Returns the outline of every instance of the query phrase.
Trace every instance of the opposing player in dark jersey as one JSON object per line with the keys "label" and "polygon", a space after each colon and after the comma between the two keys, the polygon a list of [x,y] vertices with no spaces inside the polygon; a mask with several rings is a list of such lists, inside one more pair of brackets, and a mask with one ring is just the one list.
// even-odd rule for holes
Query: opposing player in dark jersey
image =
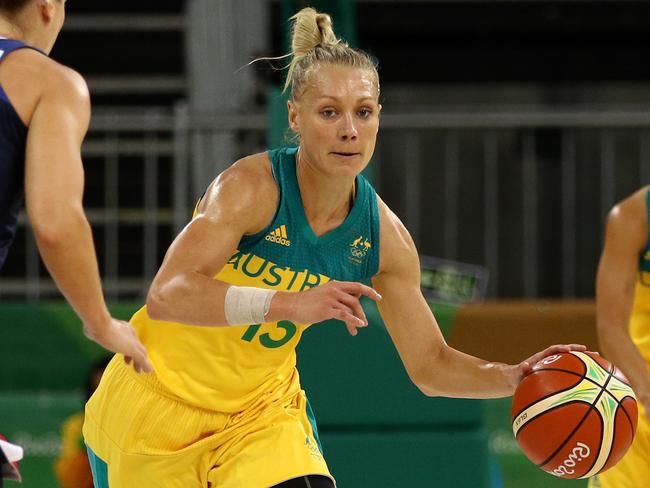
{"label": "opposing player in dark jersey", "polygon": [[[244,158],[217,177],[198,206],[195,218],[173,242],[150,290],[146,306],[131,319],[148,349],[157,373],[136,376],[116,358],[109,366],[99,388],[87,405],[84,429],[97,488],[165,487],[260,488],[332,488],[334,484],[319,446],[316,425],[296,370],[295,348],[306,327],[329,318],[343,321],[353,336],[367,321],[358,299],[363,295],[377,301],[384,321],[412,380],[427,395],[485,398],[510,395],[530,364],[550,353],[569,350],[571,346],[554,346],[517,365],[489,363],[448,348],[420,290],[418,253],[407,230],[360,174],[373,154],[379,126],[379,80],[374,63],[364,54],[336,39],[328,16],[306,8],[295,17],[292,65],[287,76],[292,89],[289,111],[290,126],[300,137],[299,147],[278,149]],[[371,279],[374,289],[360,283]]]}
{"label": "opposing player in dark jersey", "polygon": [[84,175],[80,153],[81,144],[88,127],[90,112],[89,96],[85,82],[79,74],[47,57],[64,23],[65,0],[0,0],[0,269],[5,262],[15,232],[18,213],[24,201],[40,254],[59,288],[82,321],[85,335],[111,351],[122,353],[137,371],[150,371],[151,367],[144,348],[129,324],[112,318],[104,301],[91,231],[82,206]]}

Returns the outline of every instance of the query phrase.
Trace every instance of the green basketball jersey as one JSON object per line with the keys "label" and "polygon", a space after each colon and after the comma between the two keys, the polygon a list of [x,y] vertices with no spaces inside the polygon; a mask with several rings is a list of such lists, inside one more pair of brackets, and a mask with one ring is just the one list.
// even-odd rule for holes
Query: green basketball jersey
{"label": "green basketball jersey", "polygon": [[[266,271],[269,275],[265,283],[274,288],[280,281],[279,275],[274,275],[268,267],[272,263],[275,267],[289,268],[296,273],[296,281],[288,281],[286,290],[303,291],[320,283],[320,275],[336,280],[353,281],[366,281],[377,273],[379,252],[379,221],[376,194],[369,182],[360,174],[356,179],[356,197],[352,208],[344,222],[338,227],[319,237],[315,235],[306,219],[296,174],[296,148],[284,148],[269,151],[273,174],[279,188],[279,203],[274,218],[268,227],[255,235],[243,237],[239,246],[239,254],[254,255],[263,259],[264,263],[261,268],[249,266],[246,260],[238,264],[237,254],[229,261],[239,265],[245,275],[258,276]],[[300,280],[297,274],[303,274]]]}
{"label": "green basketball jersey", "polygon": [[[295,349],[303,333],[310,325],[285,320],[229,327],[190,327],[184,324],[151,320],[144,306],[131,320],[145,346],[155,367],[158,380],[176,396],[191,404],[224,412],[238,412],[267,403],[285,401],[300,390]],[[273,174],[279,189],[279,201],[273,220],[267,228],[256,234],[242,238],[237,250],[214,278],[238,286],[251,286],[281,291],[300,292],[331,280],[366,281],[378,272],[379,222],[376,195],[370,184],[361,175],[356,178],[356,197],[351,211],[340,226],[319,238],[314,234],[306,219],[296,175],[296,148],[269,151]],[[260,202],[263,206],[276,203]]]}

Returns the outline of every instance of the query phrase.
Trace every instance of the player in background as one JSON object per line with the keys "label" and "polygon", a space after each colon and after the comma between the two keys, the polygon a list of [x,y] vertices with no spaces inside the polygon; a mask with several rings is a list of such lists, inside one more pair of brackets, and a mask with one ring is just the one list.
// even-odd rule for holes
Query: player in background
{"label": "player in background", "polygon": [[[293,18],[292,63],[287,76],[292,95],[288,106],[290,126],[300,139],[299,148],[281,148],[243,158],[216,178],[197,207],[196,216],[172,243],[149,292],[146,305],[130,320],[147,346],[156,373],[136,376],[118,360],[113,360],[86,409],[84,432],[97,488],[155,487],[282,488],[331,488],[335,486],[320,448],[315,421],[297,372],[295,348],[303,332],[313,323],[335,318],[344,322],[352,336],[368,322],[358,299],[363,295],[377,301],[386,326],[411,379],[427,395],[474,398],[510,396],[531,365],[546,355],[585,346],[553,346],[515,366],[488,362],[449,348],[430,309],[421,293],[419,257],[408,231],[360,173],[371,160],[379,127],[379,78],[372,59],[335,38],[329,16],[305,8]],[[324,373],[335,357],[322,357]],[[374,289],[360,283],[371,279]]]}
{"label": "player in background", "polygon": [[91,230],[82,206],[84,175],[81,157],[81,145],[89,124],[90,106],[87,86],[79,74],[47,57],[62,27],[65,15],[65,0],[0,0],[0,269],[4,263],[15,234],[18,214],[24,201],[41,257],[60,290],[82,321],[85,335],[110,351],[122,353],[137,371],[152,371],[146,352],[129,324],[111,317],[104,300]]}
{"label": "player in background", "polygon": [[639,403],[639,417],[636,435],[632,445],[621,461],[614,467],[590,480],[590,488],[636,488],[650,484],[650,426],[647,415],[650,410],[650,242],[649,237],[650,187],[644,187],[614,206],[608,215],[604,246],[599,265],[596,282],[597,326],[600,346],[605,356],[620,368],[630,381]]}

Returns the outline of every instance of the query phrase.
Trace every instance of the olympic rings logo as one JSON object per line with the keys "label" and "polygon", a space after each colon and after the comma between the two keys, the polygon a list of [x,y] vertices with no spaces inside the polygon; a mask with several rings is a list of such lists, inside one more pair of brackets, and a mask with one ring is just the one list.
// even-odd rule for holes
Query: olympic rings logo
{"label": "olympic rings logo", "polygon": [[356,257],[359,258],[365,257],[367,251],[354,248],[351,249],[351,254]]}

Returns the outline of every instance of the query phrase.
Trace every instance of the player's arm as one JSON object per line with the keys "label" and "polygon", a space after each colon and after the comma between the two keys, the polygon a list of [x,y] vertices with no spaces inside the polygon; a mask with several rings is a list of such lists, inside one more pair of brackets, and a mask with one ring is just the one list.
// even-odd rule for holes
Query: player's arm
{"label": "player's arm", "polygon": [[408,232],[396,216],[381,202],[380,206],[381,228],[380,271],[373,279],[374,288],[384,297],[378,304],[378,308],[411,380],[428,396],[443,396],[465,398],[488,398],[510,396],[523,376],[536,361],[549,354],[570,349],[584,349],[584,346],[553,346],[539,353],[518,365],[510,365],[486,361],[463,353],[448,346],[430,309],[420,290],[420,265],[416,248]]}
{"label": "player's arm", "polygon": [[91,230],[82,206],[84,175],[81,157],[81,145],[89,124],[90,112],[89,96],[85,82],[78,74],[51,61],[37,58],[35,62],[51,63],[49,67],[43,69],[40,82],[43,89],[30,121],[25,154],[25,194],[27,211],[41,257],[58,287],[83,322],[85,335],[110,350],[124,354],[128,363],[133,358],[136,371],[151,371],[144,347],[139,342],[134,332],[126,323],[112,319],[104,302]]}
{"label": "player's arm", "polygon": [[630,337],[628,326],[634,298],[634,293],[640,253],[645,246],[648,234],[648,225],[646,213],[645,196],[647,189],[638,192],[612,209],[608,216],[604,247],[599,263],[596,284],[597,326],[600,345],[605,355],[622,370],[632,384],[638,399],[650,412],[650,372],[646,363]]}
{"label": "player's arm", "polygon": [[[257,155],[238,162],[219,176],[210,187],[199,205],[197,215],[176,238],[170,247],[148,293],[147,302],[148,313],[152,319],[178,322],[191,325],[214,326],[230,325],[226,312],[226,296],[232,285],[214,279],[236,250],[242,236],[259,232],[267,226],[273,218],[278,198],[278,190],[267,163],[260,164],[261,155]],[[289,320],[299,323],[311,323],[333,318],[345,321],[352,335],[356,334],[356,328],[367,325],[358,299],[361,294],[376,296],[375,292],[359,283],[330,282],[325,285],[299,293],[278,292],[272,297],[269,310],[264,317],[265,321]]]}
{"label": "player's arm", "polygon": [[243,235],[255,233],[265,227],[272,217],[278,194],[270,175],[260,170],[259,161],[244,160],[238,162],[221,174],[210,186],[197,208],[197,215],[181,232],[170,245],[162,264],[152,283],[147,298],[148,315],[153,319],[171,321],[193,325],[228,325],[225,314],[224,305],[226,293],[230,285],[214,278],[234,253]]}

